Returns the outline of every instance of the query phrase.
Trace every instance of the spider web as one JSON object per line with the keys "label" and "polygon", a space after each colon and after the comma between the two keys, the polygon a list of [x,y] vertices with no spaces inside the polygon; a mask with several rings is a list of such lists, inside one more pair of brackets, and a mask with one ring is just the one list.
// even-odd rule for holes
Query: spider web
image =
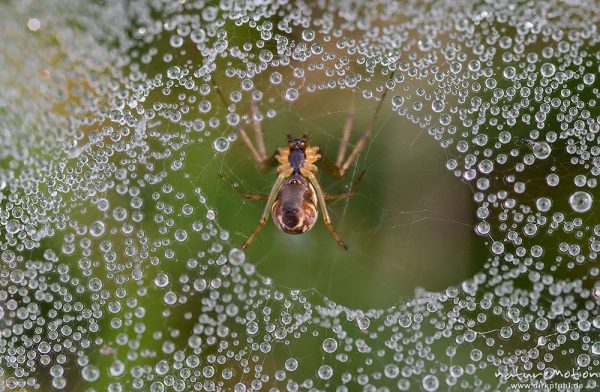
{"label": "spider web", "polygon": [[[521,389],[514,381],[573,381],[564,370],[588,371],[579,387],[596,388],[600,346],[594,339],[599,325],[596,264],[600,231],[594,197],[598,177],[596,57],[598,10],[594,5],[551,2],[541,4],[381,2],[298,2],[192,2],[76,4],[69,2],[2,4],[0,92],[0,390],[237,390],[358,390]],[[268,193],[274,176],[259,170],[237,135],[238,121],[251,133],[249,100],[257,101],[268,150],[281,146],[286,133],[305,133],[329,156],[335,156],[351,94],[357,99],[353,144],[366,128],[385,87],[389,92],[368,144],[346,177],[336,180],[322,171],[321,180],[328,192],[343,192],[366,169],[354,198],[328,204],[336,227],[352,249],[342,252],[321,223],[303,236],[286,236],[269,224],[245,254],[237,247],[255,226],[265,204],[247,202],[217,177],[222,172],[246,191]],[[215,81],[230,102],[224,106],[211,81]]]}

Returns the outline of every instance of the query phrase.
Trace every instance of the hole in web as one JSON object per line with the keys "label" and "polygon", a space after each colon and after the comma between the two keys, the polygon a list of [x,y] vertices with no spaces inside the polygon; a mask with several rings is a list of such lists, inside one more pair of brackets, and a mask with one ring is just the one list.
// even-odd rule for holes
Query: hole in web
{"label": "hole in web", "polygon": [[[352,307],[387,307],[413,295],[416,288],[435,291],[458,284],[479,269],[476,260],[482,260],[487,253],[482,239],[476,236],[473,229],[475,223],[470,189],[445,168],[446,157],[444,151],[425,131],[390,111],[388,101],[376,120],[370,142],[346,175],[340,179],[331,177],[320,164],[320,180],[326,192],[335,193],[344,192],[362,171],[366,172],[352,199],[327,202],[335,227],[351,249],[347,252],[339,248],[320,218],[312,230],[301,235],[290,235],[278,231],[271,219],[248,249],[247,258],[261,274],[272,277],[276,285],[294,289],[313,290],[341,304]],[[294,135],[311,134],[311,144],[318,145],[322,152],[334,160],[337,153],[351,93],[337,91],[307,95],[293,104],[279,109],[277,118],[263,120],[262,125],[268,152],[285,145],[287,132]],[[223,182],[212,191],[221,224],[232,232],[233,246],[239,246],[257,225],[266,201],[248,201]],[[214,159],[209,170],[224,173],[245,192],[267,194],[275,178],[274,171],[263,171],[257,168],[246,146],[239,139],[222,159]],[[367,127],[376,105],[375,101],[356,97],[356,113],[351,140],[354,144]]]}

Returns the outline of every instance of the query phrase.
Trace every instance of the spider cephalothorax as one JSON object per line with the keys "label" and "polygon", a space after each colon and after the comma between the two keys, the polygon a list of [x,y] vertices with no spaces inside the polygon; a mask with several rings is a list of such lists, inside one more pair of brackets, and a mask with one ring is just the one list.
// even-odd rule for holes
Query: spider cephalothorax
{"label": "spider cephalothorax", "polygon": [[287,135],[288,144],[288,148],[293,149],[305,150],[306,147],[308,147],[308,142],[309,138],[307,135],[303,135],[302,138],[295,138],[291,135]]}
{"label": "spider cephalothorax", "polygon": [[[287,136],[287,147],[279,147],[272,159],[267,156],[260,123],[253,121],[256,140],[256,147],[241,124],[237,127],[240,137],[261,167],[267,168],[279,163],[276,170],[278,175],[268,195],[257,195],[241,193],[247,198],[253,200],[268,200],[258,225],[244,243],[242,249],[247,248],[267,222],[270,211],[276,225],[281,231],[291,234],[301,234],[311,229],[317,221],[319,203],[325,224],[341,248],[347,249],[346,244],[337,233],[331,221],[326,204],[326,200],[336,200],[352,196],[356,185],[364,173],[364,170],[347,193],[337,194],[325,194],[316,175],[318,170],[315,164],[322,157],[317,146],[310,146],[308,136],[304,135],[300,138],[295,138],[290,135]],[[365,146],[370,134],[372,123],[359,140],[346,159],[346,153],[353,122],[353,104],[346,118],[341,142],[335,164],[326,160],[326,166],[335,177],[342,177]],[[371,120],[373,121],[385,97],[387,90],[383,94]],[[224,96],[218,91],[223,103],[227,106]],[[256,106],[253,101],[251,105],[252,111],[256,112]],[[254,114],[253,119],[258,118]]]}

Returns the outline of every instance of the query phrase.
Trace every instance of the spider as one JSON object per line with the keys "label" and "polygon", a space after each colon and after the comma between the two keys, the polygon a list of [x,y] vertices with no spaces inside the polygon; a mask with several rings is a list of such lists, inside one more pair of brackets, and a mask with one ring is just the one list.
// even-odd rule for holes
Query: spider
{"label": "spider", "polygon": [[[266,169],[276,166],[277,177],[268,195],[244,193],[230,182],[235,191],[250,200],[267,200],[265,208],[257,226],[240,248],[245,249],[250,245],[267,222],[271,212],[276,228],[286,233],[299,234],[307,232],[315,225],[318,217],[318,205],[320,205],[325,225],[340,247],[346,250],[349,248],[336,231],[328,211],[326,201],[350,198],[354,193],[356,186],[366,171],[360,174],[347,193],[337,194],[326,194],[316,176],[318,169],[315,163],[322,159],[330,173],[336,177],[342,177],[365,146],[370,136],[371,128],[387,92],[385,88],[369,126],[346,159],[346,153],[348,146],[354,118],[354,104],[353,99],[347,114],[336,161],[332,163],[319,153],[319,147],[309,145],[309,136],[303,135],[300,139],[287,135],[287,146],[278,148],[271,157],[267,157],[261,124],[256,119],[256,104],[251,101],[252,119],[256,143],[252,142],[248,134],[240,124],[238,128],[238,134],[260,167]],[[227,106],[225,99],[215,83],[213,83],[224,104]],[[227,179],[220,175],[222,181]]]}

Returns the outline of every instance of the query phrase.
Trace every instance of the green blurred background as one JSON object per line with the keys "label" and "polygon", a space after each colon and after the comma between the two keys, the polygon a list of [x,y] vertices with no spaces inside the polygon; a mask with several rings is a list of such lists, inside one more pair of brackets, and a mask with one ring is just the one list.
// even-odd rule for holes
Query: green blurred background
{"label": "green blurred background", "polygon": [[[330,202],[328,206],[337,230],[349,246],[348,252],[340,249],[320,220],[313,230],[301,235],[291,235],[280,232],[270,221],[247,251],[248,260],[257,265],[258,272],[273,278],[275,284],[290,288],[313,289],[345,306],[367,308],[385,308],[412,296],[417,286],[430,290],[442,290],[469,277],[483,265],[486,253],[484,238],[478,238],[474,231],[474,214],[471,189],[444,167],[447,157],[442,148],[422,129],[392,112],[389,95],[373,127],[373,133],[368,146],[344,178],[332,178],[320,164],[320,181],[329,193],[345,192],[362,170],[367,170],[352,199]],[[194,156],[189,157],[185,165],[203,167],[203,183],[212,204],[217,208],[220,225],[231,231],[233,245],[240,246],[257,224],[265,204],[261,201],[248,201],[218,179],[218,173],[222,173],[237,183],[242,190],[252,193],[268,193],[275,178],[274,172],[259,169],[241,140],[237,140],[226,154],[216,154],[205,168],[205,161],[194,162]],[[306,94],[291,105],[279,109],[276,119],[266,119],[262,124],[268,152],[285,145],[287,132],[295,135],[310,134],[311,144],[318,145],[323,153],[330,157],[336,157],[346,113],[351,101],[350,92],[336,91]],[[368,126],[376,105],[373,100],[367,101],[358,97],[352,139],[355,143]],[[213,154],[207,149],[198,150],[197,157]]]}

